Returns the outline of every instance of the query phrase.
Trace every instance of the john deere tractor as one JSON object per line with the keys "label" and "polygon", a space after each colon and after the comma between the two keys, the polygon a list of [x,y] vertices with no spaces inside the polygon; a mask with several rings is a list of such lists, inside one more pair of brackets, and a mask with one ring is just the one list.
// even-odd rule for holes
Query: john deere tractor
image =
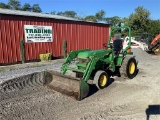
{"label": "john deere tractor", "polygon": [[[96,85],[98,89],[102,89],[106,87],[110,78],[110,74],[115,72],[119,67],[121,76],[124,76],[129,78],[130,79],[134,78],[136,75],[137,67],[137,63],[135,57],[133,56],[133,52],[131,52],[131,30],[129,27],[125,26],[126,27],[112,27],[110,33],[110,37],[108,41],[108,45],[104,44],[105,49],[95,50],[86,49],[82,50],[71,51],[68,55],[66,59],[61,68],[61,73],[53,72],[51,72],[53,77],[52,81],[47,82],[47,86],[59,92],[73,97],[78,100],[80,100],[84,98],[88,95],[89,91],[89,84],[94,84]],[[111,45],[111,38],[113,31],[117,30],[119,29],[128,29],[129,43],[127,47],[123,49],[123,40],[121,39],[115,39]],[[72,71],[76,73],[76,77],[72,77],[65,75],[67,71]],[[74,60],[76,64],[75,67],[70,67],[70,65]]]}

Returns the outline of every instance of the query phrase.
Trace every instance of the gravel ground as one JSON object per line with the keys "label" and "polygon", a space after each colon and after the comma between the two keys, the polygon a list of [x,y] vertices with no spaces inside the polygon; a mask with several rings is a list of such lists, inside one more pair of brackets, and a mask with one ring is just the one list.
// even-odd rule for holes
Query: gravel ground
{"label": "gravel ground", "polygon": [[[29,83],[25,86],[21,85],[14,86],[13,88],[9,88],[13,92],[8,92],[7,96],[2,97],[3,91],[0,91],[0,120],[63,120],[159,120],[160,118],[160,76],[160,68],[159,70],[160,62],[160,56],[151,55],[145,52],[140,49],[133,49],[134,54],[135,54],[138,61],[138,67],[139,71],[137,75],[134,79],[130,80],[129,79],[123,80],[124,78],[115,77],[113,83],[106,88],[102,90],[96,90],[92,85],[93,90],[91,95],[81,101],[77,101],[73,99],[68,97],[52,91],[42,86],[43,83],[42,78],[39,78],[41,82],[35,82]],[[62,63],[56,63],[56,64],[41,66],[43,67],[35,67],[23,68],[15,70],[7,71],[0,71],[0,84],[1,86],[9,79],[23,80],[22,75],[26,74],[30,74],[36,78],[36,74],[32,75],[32,73],[39,72],[45,70],[53,70],[58,71]],[[12,93],[15,92],[18,90],[18,94],[13,94]]]}
{"label": "gravel ground", "polygon": [[0,84],[4,81],[9,79],[14,78],[21,76],[25,74],[30,74],[36,72],[40,72],[46,70],[51,70],[58,71],[60,70],[60,66],[62,65],[63,60],[59,61],[61,62],[58,62],[51,64],[42,65],[42,67],[39,63],[39,65],[35,65],[34,67],[30,66],[28,68],[28,66],[25,68],[18,68],[18,66],[16,70],[15,68],[12,70],[8,69],[6,70],[2,70],[0,73]]}

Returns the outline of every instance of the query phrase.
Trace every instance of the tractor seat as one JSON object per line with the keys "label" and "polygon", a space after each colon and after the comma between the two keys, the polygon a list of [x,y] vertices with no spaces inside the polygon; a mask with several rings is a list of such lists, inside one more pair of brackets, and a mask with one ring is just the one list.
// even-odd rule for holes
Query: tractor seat
{"label": "tractor seat", "polygon": [[121,39],[117,39],[113,41],[113,49],[115,53],[115,55],[118,55],[121,51],[123,47],[122,42],[124,41]]}

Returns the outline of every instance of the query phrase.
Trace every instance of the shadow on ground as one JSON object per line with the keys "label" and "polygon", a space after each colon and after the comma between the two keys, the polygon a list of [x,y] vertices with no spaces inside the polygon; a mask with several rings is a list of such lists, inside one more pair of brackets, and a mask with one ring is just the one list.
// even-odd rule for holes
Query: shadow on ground
{"label": "shadow on ground", "polygon": [[[111,78],[111,76],[114,77],[114,76],[121,77],[121,75],[118,67],[115,72],[111,73],[113,72],[108,72],[108,73],[110,76],[107,87],[111,85],[115,80],[114,78]],[[88,97],[94,94],[98,91],[98,87],[97,89],[96,85],[92,84],[89,84],[89,93],[87,97]],[[139,70],[138,68],[135,74],[135,78],[139,73]]]}
{"label": "shadow on ground", "polygon": [[[120,67],[117,67],[115,71],[115,72],[112,73],[112,72],[107,73],[112,76],[115,76],[122,77],[120,71]],[[136,72],[135,73],[135,78],[139,73],[139,69],[137,68]],[[137,65],[138,66],[138,62]]]}
{"label": "shadow on ground", "polygon": [[148,54],[157,56],[158,55],[159,57],[160,53],[160,52],[148,51],[147,52]]}
{"label": "shadow on ground", "polygon": [[[92,84],[94,85],[89,85],[89,93],[87,97],[88,97],[94,94],[98,91],[98,87],[97,89],[96,85]],[[111,77],[108,82],[108,83],[107,87],[111,85],[114,81],[113,77],[112,79]]]}
{"label": "shadow on ground", "polygon": [[150,116],[153,115],[160,115],[160,105],[149,105],[147,109],[146,110],[146,120],[150,120]]}

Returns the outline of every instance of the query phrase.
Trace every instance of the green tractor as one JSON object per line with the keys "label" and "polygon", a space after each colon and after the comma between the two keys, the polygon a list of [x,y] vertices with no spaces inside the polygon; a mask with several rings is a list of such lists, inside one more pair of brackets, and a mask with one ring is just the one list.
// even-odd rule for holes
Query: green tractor
{"label": "green tractor", "polygon": [[[94,84],[96,85],[98,89],[102,89],[106,87],[110,78],[110,74],[115,72],[118,69],[121,75],[127,77],[131,79],[135,77],[137,72],[137,62],[131,51],[131,30],[130,28],[125,26],[126,27],[112,27],[110,33],[110,37],[108,41],[108,44],[104,44],[105,49],[97,50],[92,50],[88,49],[72,51],[69,53],[66,59],[61,68],[61,73],[55,72],[51,72],[53,78],[52,81],[46,82],[48,87],[54,89],[54,90],[67,95],[70,96],[74,97],[75,99],[80,100],[84,98],[88,95],[89,91],[89,84]],[[127,47],[123,49],[123,40],[121,39],[117,39],[112,42],[114,43],[111,43],[111,38],[113,31],[117,30],[118,29],[128,29],[129,39],[129,43]],[[69,76],[65,75],[67,71],[71,71],[75,72],[76,76],[74,77]],[[75,66],[70,67],[70,65],[73,61],[75,62]]]}

